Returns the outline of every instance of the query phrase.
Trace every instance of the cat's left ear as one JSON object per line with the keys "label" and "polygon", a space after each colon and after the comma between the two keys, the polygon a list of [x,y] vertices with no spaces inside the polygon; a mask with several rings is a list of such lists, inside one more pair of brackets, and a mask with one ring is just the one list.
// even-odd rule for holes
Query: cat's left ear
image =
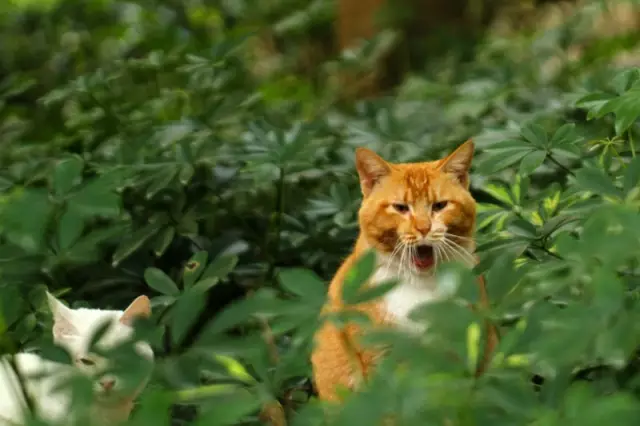
{"label": "cat's left ear", "polygon": [[134,320],[138,318],[146,318],[150,317],[151,313],[151,307],[149,298],[143,295],[138,297],[126,308],[124,312],[120,318],[120,323],[130,326],[132,325]]}
{"label": "cat's left ear", "polygon": [[52,313],[53,319],[53,332],[54,338],[61,338],[78,335],[78,331],[73,322],[73,311],[65,305],[53,295],[47,291],[47,296],[48,304]]}
{"label": "cat's left ear", "polygon": [[452,153],[441,161],[439,168],[442,172],[453,174],[465,188],[469,188],[469,171],[470,169],[474,151],[474,146],[473,141],[469,140],[461,145]]}

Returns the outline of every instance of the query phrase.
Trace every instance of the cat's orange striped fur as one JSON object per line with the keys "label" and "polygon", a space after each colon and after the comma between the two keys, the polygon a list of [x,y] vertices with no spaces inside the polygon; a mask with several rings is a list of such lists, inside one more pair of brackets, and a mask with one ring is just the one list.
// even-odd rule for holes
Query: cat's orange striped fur
{"label": "cat's orange striped fur", "polygon": [[[328,302],[324,312],[342,309],[341,293],[345,275],[362,254],[373,248],[377,256],[377,268],[368,286],[393,277],[401,281],[393,290],[377,300],[359,305],[355,307],[369,316],[374,324],[393,325],[410,330],[420,326],[407,319],[408,312],[417,305],[438,298],[432,269],[439,261],[456,258],[472,266],[475,262],[473,234],[475,225],[476,205],[469,191],[469,172],[474,150],[473,143],[468,141],[444,159],[422,163],[390,164],[368,149],[360,148],[356,151],[356,167],[359,175],[363,197],[359,214],[360,234],[353,251],[340,267],[330,285]],[[356,339],[361,329],[353,323],[341,329],[327,322],[318,332],[312,358],[315,385],[321,399],[334,401],[339,399],[337,391],[340,386],[353,389],[357,386],[359,379],[370,374],[377,358],[381,353],[359,347]],[[478,367],[478,374],[483,369],[497,342],[496,330],[489,324],[483,359]],[[479,279],[481,303],[488,303],[484,281]]]}

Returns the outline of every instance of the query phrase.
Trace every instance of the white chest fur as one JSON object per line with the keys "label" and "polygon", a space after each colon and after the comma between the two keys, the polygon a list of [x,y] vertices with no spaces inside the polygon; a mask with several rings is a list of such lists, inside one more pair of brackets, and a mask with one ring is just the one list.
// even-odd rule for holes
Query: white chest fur
{"label": "white chest fur", "polygon": [[393,279],[397,279],[399,282],[394,288],[383,296],[383,302],[388,320],[410,331],[420,331],[424,330],[424,325],[415,323],[407,318],[413,309],[420,305],[437,300],[438,296],[436,278],[430,274],[425,274],[403,273],[393,266],[382,266],[377,269],[372,278],[372,283],[379,283]]}

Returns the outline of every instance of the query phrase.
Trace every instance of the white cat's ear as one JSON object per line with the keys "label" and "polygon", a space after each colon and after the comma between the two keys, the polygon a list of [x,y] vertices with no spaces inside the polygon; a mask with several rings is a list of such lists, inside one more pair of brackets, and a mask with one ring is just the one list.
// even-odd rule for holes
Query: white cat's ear
{"label": "white cat's ear", "polygon": [[469,176],[468,176],[474,152],[474,146],[473,141],[469,140],[461,145],[452,153],[441,161],[439,168],[441,171],[455,175],[459,182],[466,188],[468,187],[469,183]]}
{"label": "white cat's ear", "polygon": [[369,149],[360,147],[356,149],[356,167],[359,175],[362,193],[365,197],[369,195],[374,186],[384,177],[388,175],[391,171],[391,166],[385,160]]}
{"label": "white cat's ear", "polygon": [[136,298],[125,310],[120,318],[120,322],[126,325],[132,325],[133,321],[137,318],[146,318],[150,317],[151,313],[151,306],[149,298],[143,295]]}
{"label": "white cat's ear", "polygon": [[47,292],[48,303],[53,316],[53,334],[55,338],[74,336],[78,335],[78,331],[73,322],[73,311],[65,305],[51,294]]}

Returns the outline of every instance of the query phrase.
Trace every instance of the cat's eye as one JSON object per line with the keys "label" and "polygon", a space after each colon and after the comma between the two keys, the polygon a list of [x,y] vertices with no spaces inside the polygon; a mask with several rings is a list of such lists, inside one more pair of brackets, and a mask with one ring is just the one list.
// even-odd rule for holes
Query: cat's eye
{"label": "cat's eye", "polygon": [[449,203],[446,201],[438,201],[440,202],[433,203],[432,208],[433,211],[436,212],[443,210],[447,205]]}
{"label": "cat's eye", "polygon": [[409,206],[406,204],[398,203],[394,203],[393,206],[396,211],[400,213],[407,213],[409,210]]}
{"label": "cat's eye", "polygon": [[86,366],[94,366],[95,364],[95,362],[90,359],[84,357],[79,359],[79,362]]}

